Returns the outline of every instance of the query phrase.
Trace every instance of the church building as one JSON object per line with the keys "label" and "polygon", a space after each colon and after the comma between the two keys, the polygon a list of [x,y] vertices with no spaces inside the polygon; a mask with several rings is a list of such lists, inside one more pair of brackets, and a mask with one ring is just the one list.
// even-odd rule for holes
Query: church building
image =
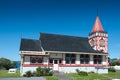
{"label": "church building", "polygon": [[53,71],[57,71],[67,73],[75,73],[77,68],[78,69],[81,71],[91,72],[100,73],[108,73],[108,67],[109,63],[108,62],[108,33],[104,31],[104,30],[101,24],[99,17],[97,16],[92,30],[88,37],[70,36],[66,35],[62,35],[45,33],[40,33],[40,37],[38,40],[30,39],[26,39],[22,38],[21,40],[20,47],[21,65],[20,70],[21,75],[25,74],[26,71],[35,71],[37,67],[50,67]]}

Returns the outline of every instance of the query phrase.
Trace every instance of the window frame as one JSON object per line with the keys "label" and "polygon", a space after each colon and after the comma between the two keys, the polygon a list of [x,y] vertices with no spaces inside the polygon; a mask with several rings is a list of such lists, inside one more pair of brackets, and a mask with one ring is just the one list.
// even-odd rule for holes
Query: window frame
{"label": "window frame", "polygon": [[[43,64],[43,56],[30,56],[30,63],[33,64]],[[35,59],[35,63],[32,62],[32,59]],[[41,62],[37,61],[40,59],[41,59]]]}
{"label": "window frame", "polygon": [[[88,54],[80,54],[80,64],[89,64],[90,62],[90,55]],[[87,57],[86,58],[86,56],[87,56]]]}
{"label": "window frame", "polygon": [[[66,64],[76,64],[76,54],[65,54],[65,60]],[[66,61],[69,60],[69,62]],[[68,56],[67,57],[67,55],[68,55]],[[68,58],[68,59],[67,60],[67,58]]]}

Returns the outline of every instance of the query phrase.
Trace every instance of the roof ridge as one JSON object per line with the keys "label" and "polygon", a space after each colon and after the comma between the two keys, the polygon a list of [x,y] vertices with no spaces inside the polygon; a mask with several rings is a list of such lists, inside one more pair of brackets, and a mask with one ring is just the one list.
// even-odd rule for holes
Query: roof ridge
{"label": "roof ridge", "polygon": [[40,35],[43,34],[51,35],[60,36],[70,37],[83,38],[87,38],[88,40],[88,37],[83,37],[70,35],[59,34],[47,33],[40,33]]}
{"label": "roof ridge", "polygon": [[[36,40],[37,42],[37,39],[33,39],[25,38],[21,38],[22,41],[22,39],[27,40]],[[39,42],[39,39],[38,40]]]}

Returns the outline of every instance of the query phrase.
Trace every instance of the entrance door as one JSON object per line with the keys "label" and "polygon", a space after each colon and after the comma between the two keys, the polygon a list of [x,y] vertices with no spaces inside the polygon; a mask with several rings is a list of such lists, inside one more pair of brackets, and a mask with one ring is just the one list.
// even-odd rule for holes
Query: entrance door
{"label": "entrance door", "polygon": [[59,71],[58,70],[58,60],[56,59],[54,59],[53,64],[54,62],[53,66],[53,70]]}

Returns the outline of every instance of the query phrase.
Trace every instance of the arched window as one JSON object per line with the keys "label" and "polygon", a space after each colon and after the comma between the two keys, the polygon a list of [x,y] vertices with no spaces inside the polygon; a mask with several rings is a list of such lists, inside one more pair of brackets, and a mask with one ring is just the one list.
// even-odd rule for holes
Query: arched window
{"label": "arched window", "polygon": [[105,47],[105,41],[102,37],[99,41],[100,48],[101,47]]}
{"label": "arched window", "polygon": [[90,42],[90,44],[93,48],[95,45],[93,38]]}

